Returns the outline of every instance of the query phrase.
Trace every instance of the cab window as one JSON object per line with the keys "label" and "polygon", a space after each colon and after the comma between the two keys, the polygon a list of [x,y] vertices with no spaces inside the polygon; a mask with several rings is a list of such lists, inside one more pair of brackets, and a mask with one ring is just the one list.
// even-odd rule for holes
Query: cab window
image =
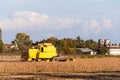
{"label": "cab window", "polygon": [[41,48],[41,52],[45,51],[43,50],[45,49]]}

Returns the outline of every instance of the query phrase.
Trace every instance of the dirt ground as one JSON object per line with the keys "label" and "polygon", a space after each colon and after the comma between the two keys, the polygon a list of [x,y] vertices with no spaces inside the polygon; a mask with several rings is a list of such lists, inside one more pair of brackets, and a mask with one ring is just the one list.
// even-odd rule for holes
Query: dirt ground
{"label": "dirt ground", "polygon": [[19,57],[20,56],[15,57],[12,57],[12,58],[8,56],[6,57],[2,56],[1,58],[0,56],[0,80],[120,80],[120,58],[98,58],[86,59],[88,58],[82,59],[75,59],[75,62],[20,62]]}
{"label": "dirt ground", "polygon": [[90,72],[84,73],[86,72],[80,73],[21,73],[17,74],[19,73],[15,74],[11,74],[7,73],[8,74],[2,73],[0,75],[0,80],[120,80],[120,72],[116,72],[118,71],[114,72]]}

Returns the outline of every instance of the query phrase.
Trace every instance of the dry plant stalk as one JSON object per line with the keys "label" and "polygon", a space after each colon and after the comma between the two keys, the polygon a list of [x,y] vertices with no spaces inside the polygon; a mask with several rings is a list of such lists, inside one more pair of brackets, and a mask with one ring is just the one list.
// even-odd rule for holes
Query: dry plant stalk
{"label": "dry plant stalk", "polygon": [[[45,72],[49,72],[70,73],[88,72],[92,72],[105,71],[120,71],[120,58],[94,58],[88,59],[90,58],[85,58],[83,59],[75,59],[75,62],[0,62],[0,73],[32,73]],[[18,58],[17,56],[16,58]]]}

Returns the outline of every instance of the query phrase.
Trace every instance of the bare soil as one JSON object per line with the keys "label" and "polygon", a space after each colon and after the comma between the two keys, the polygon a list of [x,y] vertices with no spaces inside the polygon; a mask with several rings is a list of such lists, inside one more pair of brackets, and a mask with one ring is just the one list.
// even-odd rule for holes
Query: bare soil
{"label": "bare soil", "polygon": [[7,56],[1,56],[0,59],[0,80],[120,80],[120,58],[90,58],[92,59],[86,58],[82,59],[80,58],[75,59],[75,61],[73,62],[33,62],[21,62],[19,56],[11,57]]}
{"label": "bare soil", "polygon": [[118,71],[114,72],[91,72],[77,73],[26,73],[12,74],[3,74],[5,73],[1,74],[0,75],[0,80],[120,80],[120,72],[116,72]]}

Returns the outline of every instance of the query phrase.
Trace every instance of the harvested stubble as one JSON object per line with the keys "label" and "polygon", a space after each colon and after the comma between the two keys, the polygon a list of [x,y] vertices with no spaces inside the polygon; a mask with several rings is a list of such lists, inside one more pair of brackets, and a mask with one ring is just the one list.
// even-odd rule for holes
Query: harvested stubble
{"label": "harvested stubble", "polygon": [[12,56],[8,56],[0,55],[0,60],[19,60],[21,56],[20,55]]}
{"label": "harvested stubble", "polygon": [[75,62],[0,62],[0,73],[30,73],[45,72],[55,72],[59,73],[57,72],[64,73],[72,73],[87,72],[93,72],[108,71],[120,71],[120,58],[96,58],[88,59],[90,58],[86,58],[82,59],[75,59]]}

